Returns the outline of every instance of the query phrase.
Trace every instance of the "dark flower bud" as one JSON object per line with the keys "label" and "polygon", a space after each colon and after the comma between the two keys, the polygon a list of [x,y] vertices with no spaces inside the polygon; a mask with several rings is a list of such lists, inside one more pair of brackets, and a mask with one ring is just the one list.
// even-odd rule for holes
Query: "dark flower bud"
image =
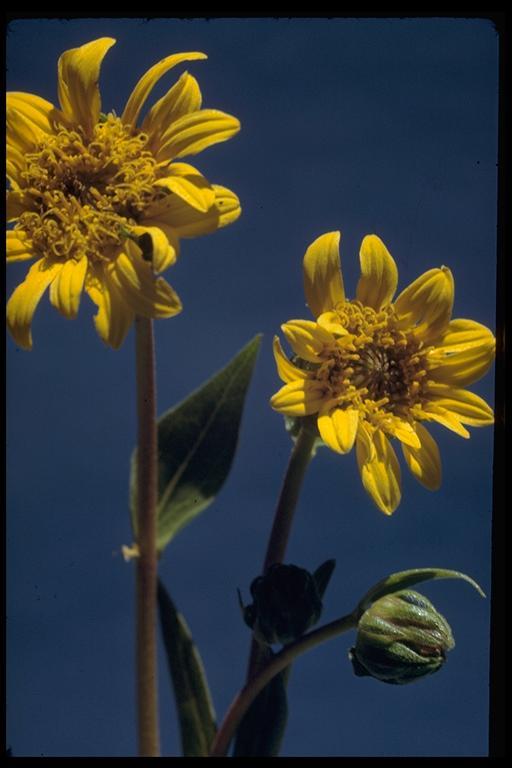
{"label": "dark flower bud", "polygon": [[379,599],[364,612],[359,622],[356,644],[349,654],[355,674],[359,676],[371,676],[386,683],[397,684],[405,684],[436,671],[442,666],[446,658],[446,652],[455,646],[450,627],[444,618],[425,597],[412,590],[404,590],[387,595]]}
{"label": "dark flower bud", "polygon": [[316,580],[308,571],[293,565],[275,564],[269,568],[265,575],[255,578],[250,587],[253,603],[243,608],[244,619],[259,641],[269,645],[277,643],[284,644],[290,643],[302,635],[319,620],[322,609],[322,602]]}

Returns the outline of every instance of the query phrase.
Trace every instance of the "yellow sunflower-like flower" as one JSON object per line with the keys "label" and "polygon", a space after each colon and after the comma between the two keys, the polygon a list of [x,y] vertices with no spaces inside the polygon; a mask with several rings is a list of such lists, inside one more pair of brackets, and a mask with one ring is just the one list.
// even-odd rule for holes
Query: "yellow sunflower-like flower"
{"label": "yellow sunflower-like flower", "polygon": [[114,349],[120,346],[136,314],[152,318],[172,317],[182,309],[178,296],[163,278],[154,276],[173,264],[178,256],[179,239],[203,235],[235,221],[241,213],[237,196],[226,188],[210,183],[192,165],[176,161],[232,137],[240,128],[239,120],[218,110],[201,109],[202,96],[196,79],[185,72],[170,90],[152,106],[140,123],[141,111],[153,87],[166,72],[181,62],[206,58],[204,53],[194,52],[169,55],[149,69],[136,84],[120,117],[101,112],[98,78],[103,57],[116,40],[104,37],[63,53],[58,62],[59,109],[39,96],[16,91],[7,94],[7,174],[11,186],[7,194],[7,218],[15,227],[7,231],[7,262],[37,259],[7,303],[8,328],[19,346],[31,349],[31,321],[38,302],[48,287],[51,303],[66,317],[75,318],[84,289],[98,308],[94,323],[101,338]]}
{"label": "yellow sunflower-like flower", "polygon": [[397,508],[401,497],[400,465],[389,438],[398,438],[409,470],[427,489],[437,490],[441,482],[441,464],[438,446],[423,423],[435,421],[466,438],[470,436],[464,425],[481,426],[493,424],[493,412],[483,399],[464,388],[484,375],[492,363],[496,340],[489,329],[471,320],[451,319],[454,296],[454,281],[447,267],[431,269],[420,276],[393,301],[398,281],[398,270],[392,257],[381,240],[375,234],[364,237],[360,251],[361,275],[354,300],[346,299],[340,266],[339,249],[340,232],[331,232],[319,237],[307,250],[304,259],[304,279],[306,300],[316,320],[291,320],[281,327],[294,353],[291,360],[284,354],[278,338],[274,338],[274,353],[280,378],[286,383],[271,399],[271,407],[283,414],[296,417],[316,415],[319,434],[328,447],[339,453],[348,453],[355,443],[358,463],[363,485],[381,511],[389,515]]}

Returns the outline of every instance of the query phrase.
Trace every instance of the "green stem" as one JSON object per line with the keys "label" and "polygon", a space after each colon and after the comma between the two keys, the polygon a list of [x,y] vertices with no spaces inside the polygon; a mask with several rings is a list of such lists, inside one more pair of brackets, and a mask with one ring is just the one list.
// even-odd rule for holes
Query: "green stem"
{"label": "green stem", "polygon": [[295,510],[305,473],[311,458],[316,436],[305,427],[302,427],[295,443],[283,483],[277,506],[268,544],[263,569],[263,574],[273,563],[281,563],[284,559]]}
{"label": "green stem", "polygon": [[156,394],[153,325],[150,319],[137,317],[135,321],[136,347],[138,438],[137,467],[137,523],[139,555],[136,561],[136,676],[139,756],[160,756],[158,715],[157,682],[157,554],[156,546],[157,458]]}
{"label": "green stem", "polygon": [[[273,564],[282,562],[284,558],[293,520],[295,510],[305,473],[311,459],[316,437],[306,424],[301,429],[293,448],[281,490],[267,547],[263,568],[263,574]],[[257,672],[262,661],[263,656],[260,646],[253,637],[252,642],[248,667],[247,680],[251,679]]]}
{"label": "green stem", "polygon": [[356,608],[356,611],[311,632],[284,648],[253,678],[249,680],[233,701],[219,729],[212,745],[210,756],[215,757],[226,756],[230,742],[237,728],[253,701],[274,676],[289,666],[294,659],[314,647],[351,629],[357,627],[358,613]]}

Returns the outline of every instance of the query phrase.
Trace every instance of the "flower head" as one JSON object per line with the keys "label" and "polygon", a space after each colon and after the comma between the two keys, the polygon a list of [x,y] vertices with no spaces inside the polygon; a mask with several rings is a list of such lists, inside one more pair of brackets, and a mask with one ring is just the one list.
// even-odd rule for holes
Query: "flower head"
{"label": "flower head", "polygon": [[153,318],[171,317],[182,309],[178,296],[163,278],[155,276],[177,261],[180,239],[209,233],[234,221],[240,214],[239,200],[229,189],[209,183],[196,168],[180,160],[234,135],[240,127],[238,119],[217,110],[201,109],[201,93],[196,79],[185,72],[171,89],[140,119],[141,112],[153,87],[168,70],[185,61],[207,58],[200,52],[172,54],[151,67],[136,84],[120,117],[102,113],[98,80],[103,57],[116,40],[102,38],[63,53],[58,62],[59,109],[39,96],[15,91],[7,94],[7,174],[11,186],[7,194],[7,218],[15,227],[7,231],[7,262],[37,259],[7,304],[8,327],[19,346],[31,349],[31,321],[39,300],[49,287],[51,303],[66,317],[75,318],[84,289],[98,308],[94,323],[101,338],[114,349],[120,346],[136,314]]}
{"label": "flower head", "polygon": [[243,609],[245,622],[252,629],[260,642],[271,645],[277,643],[285,644],[294,641],[319,621],[323,606],[319,587],[314,575],[305,570],[294,565],[274,563],[265,574],[253,580],[250,589],[254,602]]}
{"label": "flower head", "polygon": [[411,590],[403,590],[381,598],[368,608],[359,621],[356,645],[349,653],[355,674],[359,676],[371,676],[389,684],[406,684],[439,670],[446,660],[446,653],[455,646],[450,627],[445,619],[423,595]]}
{"label": "flower head", "polygon": [[401,496],[400,467],[390,438],[399,439],[409,471],[428,489],[437,490],[441,482],[441,465],[438,446],[423,423],[434,420],[465,438],[470,436],[464,425],[481,426],[493,424],[493,411],[480,397],[464,388],[485,374],[494,358],[495,340],[490,330],[475,321],[451,318],[454,295],[454,281],[447,267],[431,269],[419,277],[393,300],[398,281],[398,272],[394,260],[380,239],[374,235],[364,237],[360,251],[361,273],[354,300],[346,299],[340,267],[339,249],[340,232],[321,235],[308,249],[304,258],[304,277],[306,300],[316,320],[291,320],[281,327],[294,353],[291,360],[284,354],[278,338],[274,339],[274,351],[278,372],[285,384],[271,399],[272,407],[283,414],[296,417],[315,416],[320,436],[327,446],[339,453],[347,453],[355,446],[363,485],[379,508],[390,515],[399,504]]}

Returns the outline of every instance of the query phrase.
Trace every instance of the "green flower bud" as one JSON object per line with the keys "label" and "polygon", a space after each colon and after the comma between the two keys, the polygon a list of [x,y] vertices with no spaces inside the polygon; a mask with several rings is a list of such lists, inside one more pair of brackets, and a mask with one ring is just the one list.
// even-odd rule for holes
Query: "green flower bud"
{"label": "green flower bud", "polygon": [[256,578],[252,583],[250,589],[253,600],[252,604],[243,608],[244,619],[259,641],[269,645],[277,643],[284,644],[290,643],[302,635],[319,620],[322,609],[322,602],[314,576],[306,570],[293,565],[275,564],[269,568],[265,575]]}
{"label": "green flower bud", "polygon": [[384,596],[371,605],[363,614],[359,622],[356,644],[349,653],[355,674],[359,676],[371,676],[386,683],[397,684],[405,684],[437,671],[443,664],[446,658],[446,652],[455,646],[450,627],[444,618],[424,596],[412,590],[403,590]]}

